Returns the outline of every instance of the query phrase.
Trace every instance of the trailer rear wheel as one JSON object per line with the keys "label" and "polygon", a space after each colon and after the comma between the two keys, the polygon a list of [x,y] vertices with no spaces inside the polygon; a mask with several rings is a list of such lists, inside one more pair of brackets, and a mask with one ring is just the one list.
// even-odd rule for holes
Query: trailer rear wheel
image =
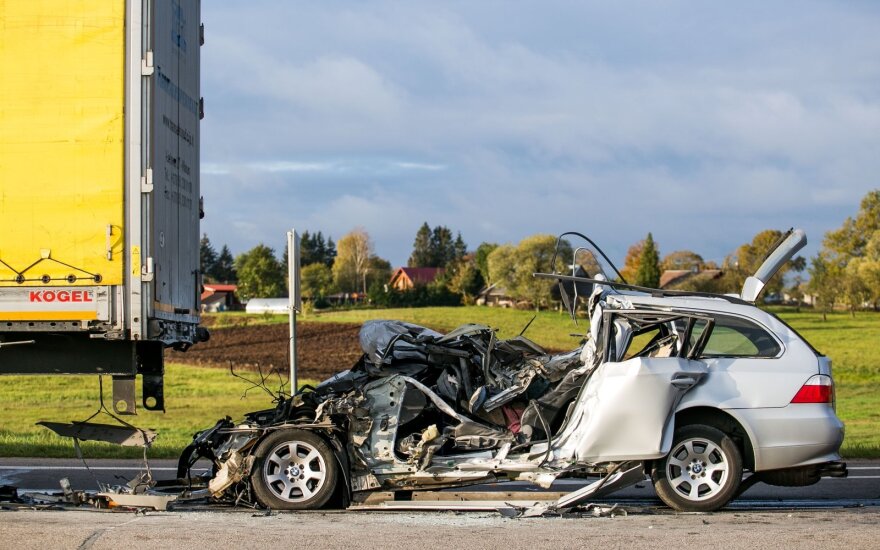
{"label": "trailer rear wheel", "polygon": [[260,504],[271,509],[298,510],[320,508],[326,504],[334,492],[338,477],[338,470],[335,457],[329,446],[320,436],[306,430],[285,430],[272,433],[259,444],[254,452],[256,457],[251,478],[256,498]]}

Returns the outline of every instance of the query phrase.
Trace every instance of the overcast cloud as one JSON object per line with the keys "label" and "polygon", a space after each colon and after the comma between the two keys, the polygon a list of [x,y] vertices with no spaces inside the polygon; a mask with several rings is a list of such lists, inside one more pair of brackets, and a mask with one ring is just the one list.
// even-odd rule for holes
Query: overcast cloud
{"label": "overcast cloud", "polygon": [[226,243],[238,254],[263,241],[279,250],[289,226],[339,236],[358,225],[368,229],[379,253],[397,265],[406,262],[417,227],[425,221],[459,230],[472,249],[482,241],[516,242],[529,234],[577,230],[591,235],[614,259],[621,259],[628,246],[652,231],[663,253],[686,247],[717,261],[762,228],[806,228],[813,253],[823,234],[857,211],[860,197],[880,183],[880,5],[874,2],[579,2],[575,1],[349,2],[288,2],[245,0],[202,2],[207,41],[202,50],[202,84],[207,114],[202,126],[202,188],[207,214],[202,227],[217,247]]}

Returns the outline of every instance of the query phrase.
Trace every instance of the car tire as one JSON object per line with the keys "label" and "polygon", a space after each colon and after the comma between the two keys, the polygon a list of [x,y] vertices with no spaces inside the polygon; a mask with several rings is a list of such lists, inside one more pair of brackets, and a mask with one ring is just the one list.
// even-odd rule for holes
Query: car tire
{"label": "car tire", "polygon": [[687,512],[705,512],[718,510],[727,504],[735,495],[742,479],[742,459],[740,451],[734,441],[722,431],[708,425],[689,425],[678,428],[675,432],[670,453],[657,462],[653,477],[655,491],[662,501],[675,510]]}
{"label": "car tire", "polygon": [[283,430],[273,432],[257,445],[254,453],[256,458],[252,470],[251,479],[255,497],[260,504],[269,509],[292,510],[318,509],[326,504],[335,491],[338,477],[338,469],[336,459],[333,452],[325,440],[316,434],[305,430]]}

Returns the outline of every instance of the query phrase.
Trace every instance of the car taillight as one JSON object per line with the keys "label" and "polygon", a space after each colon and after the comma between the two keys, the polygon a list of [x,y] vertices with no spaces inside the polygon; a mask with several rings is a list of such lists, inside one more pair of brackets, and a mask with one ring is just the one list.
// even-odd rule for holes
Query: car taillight
{"label": "car taillight", "polygon": [[792,404],[799,403],[822,403],[833,404],[834,394],[833,380],[830,376],[824,375],[814,375],[802,386],[791,401]]}

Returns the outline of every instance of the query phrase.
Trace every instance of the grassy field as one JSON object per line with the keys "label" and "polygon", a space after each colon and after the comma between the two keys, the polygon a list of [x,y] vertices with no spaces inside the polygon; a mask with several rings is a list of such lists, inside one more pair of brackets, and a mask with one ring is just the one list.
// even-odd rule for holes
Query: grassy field
{"label": "grassy field", "polygon": [[[8,376],[1,379],[0,395],[0,456],[75,457],[72,441],[58,436],[44,427],[34,425],[41,420],[66,422],[85,419],[97,410],[99,393],[98,378],[91,376]],[[226,370],[167,364],[165,382],[166,414],[141,411],[137,416],[120,417],[125,421],[143,428],[156,429],[159,435],[148,453],[152,457],[176,458],[198,430],[212,426],[217,420],[227,415],[239,420],[244,413],[274,406],[269,395],[258,389],[248,390],[247,397],[241,398],[248,384],[233,377]],[[86,442],[81,445],[86,457],[140,457],[143,451],[138,448],[124,448],[104,443]],[[115,420],[102,413],[91,421],[116,425]],[[105,381],[105,402],[112,411],[108,377]],[[315,383],[304,379],[300,384]],[[254,373],[244,373],[252,378]]]}
{"label": "grassy field", "polygon": [[[848,425],[843,451],[846,457],[880,457],[880,393],[877,389],[880,378],[880,313],[860,313],[854,318],[842,313],[830,315],[825,323],[817,313],[781,311],[780,315],[818,349],[832,358],[837,386],[838,414]],[[98,383],[94,377],[40,377],[8,376],[0,379],[0,456],[74,456],[71,442],[33,424],[40,420],[65,421],[86,419],[97,407]],[[160,435],[150,452],[153,457],[176,457],[197,430],[207,427],[226,414],[238,419],[244,412],[272,406],[269,396],[252,389],[246,399],[240,399],[246,384],[231,377],[226,371],[169,364],[166,377],[166,414],[144,413],[126,419],[140,426],[157,429]],[[420,308],[375,310],[358,310],[313,314],[301,318],[301,322],[359,322],[376,318],[399,319],[440,329],[449,329],[468,322],[477,322],[498,328],[501,337],[516,336],[533,316],[533,312],[480,307]],[[566,315],[555,312],[540,312],[525,335],[548,348],[570,349],[577,345],[579,339],[568,334],[586,331],[586,323],[576,327]],[[212,317],[214,326],[287,322],[286,316],[246,316],[242,314],[223,314]],[[120,456],[120,448],[101,444],[87,444],[84,449],[87,456]],[[127,456],[139,456],[138,449],[126,449]],[[109,417],[103,416],[95,420],[113,422]]]}

